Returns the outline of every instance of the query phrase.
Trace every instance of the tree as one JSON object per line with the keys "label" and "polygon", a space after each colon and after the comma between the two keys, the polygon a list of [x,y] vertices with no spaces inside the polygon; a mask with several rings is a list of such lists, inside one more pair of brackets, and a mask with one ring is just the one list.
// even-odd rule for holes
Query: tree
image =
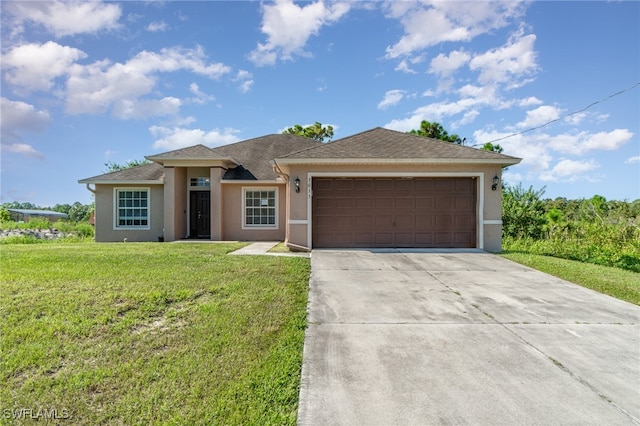
{"label": "tree", "polygon": [[142,165],[150,164],[149,160],[143,159],[145,160],[131,160],[125,163],[121,164],[110,161],[104,164],[107,169],[106,173],[119,171]]}
{"label": "tree", "polygon": [[538,239],[542,234],[547,218],[541,198],[545,191],[544,187],[540,190],[534,190],[532,186],[525,190],[520,183],[516,186],[509,186],[503,185],[503,200],[502,204],[503,236],[509,236],[515,238],[529,238]]}
{"label": "tree", "polygon": [[2,207],[0,207],[0,222],[7,222],[12,220],[10,215],[9,211]]}
{"label": "tree", "polygon": [[503,152],[503,148],[502,146],[498,144],[494,144],[490,142],[486,142],[481,148],[481,150],[489,151],[492,152],[501,153]]}
{"label": "tree", "polygon": [[302,127],[302,126],[298,124],[283,131],[282,134],[291,134],[306,137],[321,142],[330,141],[334,134],[332,125],[323,126],[320,122],[315,122],[314,124],[306,127]]}
{"label": "tree", "polygon": [[91,205],[84,205],[76,201],[71,207],[68,214],[70,221],[75,222],[87,221],[89,219],[89,215],[92,207]]}
{"label": "tree", "polygon": [[457,134],[453,134],[449,135],[447,131],[443,127],[440,123],[423,120],[420,125],[420,129],[415,129],[408,132],[407,133],[424,137],[427,137],[461,145],[464,144],[464,139],[461,139]]}

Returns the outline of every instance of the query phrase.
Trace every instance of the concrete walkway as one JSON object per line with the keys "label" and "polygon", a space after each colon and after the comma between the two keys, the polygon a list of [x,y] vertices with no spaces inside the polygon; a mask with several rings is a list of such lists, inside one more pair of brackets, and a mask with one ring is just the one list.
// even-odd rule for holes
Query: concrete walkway
{"label": "concrete walkway", "polygon": [[483,252],[359,251],[313,250],[308,326],[305,340],[298,420],[300,425],[430,425],[447,424],[508,425],[574,424],[611,425],[640,424],[640,308]]}
{"label": "concrete walkway", "polygon": [[279,244],[279,242],[254,242],[246,246],[228,254],[233,255],[264,255],[275,256],[298,257],[310,257],[310,253],[300,252],[269,252],[272,248]]}

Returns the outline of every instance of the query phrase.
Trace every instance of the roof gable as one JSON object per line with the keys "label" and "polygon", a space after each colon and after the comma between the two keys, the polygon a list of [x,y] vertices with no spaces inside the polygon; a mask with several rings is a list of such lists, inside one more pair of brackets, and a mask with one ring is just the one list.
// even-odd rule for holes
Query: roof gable
{"label": "roof gable", "polygon": [[[275,180],[277,177],[270,162],[275,158],[322,145],[322,143],[305,137],[287,134],[272,134],[228,145],[212,148],[216,154],[233,158],[258,180]],[[237,178],[240,174],[231,175],[231,168],[224,178],[231,179]]]}
{"label": "roof gable", "polygon": [[205,160],[209,159],[214,160],[221,159],[221,156],[213,149],[201,144],[171,151],[155,155],[145,156],[148,160],[162,162],[166,160]]}
{"label": "roof gable", "polygon": [[484,162],[482,161],[503,162],[507,164],[516,164],[520,159],[506,155],[459,145],[429,138],[377,127],[376,128],[302,151],[283,156],[282,160],[301,160],[340,159],[345,160],[349,159],[372,160],[407,159],[418,161],[423,160],[451,162],[456,160],[465,162],[474,161]]}

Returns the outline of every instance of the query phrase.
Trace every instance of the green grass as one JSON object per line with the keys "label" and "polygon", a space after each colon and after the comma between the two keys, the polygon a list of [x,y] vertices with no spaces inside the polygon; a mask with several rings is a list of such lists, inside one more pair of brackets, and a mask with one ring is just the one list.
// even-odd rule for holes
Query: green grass
{"label": "green grass", "polygon": [[629,271],[614,267],[597,265],[553,257],[534,254],[511,252],[506,251],[501,255],[506,258],[560,278],[640,306],[640,273]]}
{"label": "green grass", "polygon": [[4,245],[0,248],[1,261],[0,280],[0,422],[11,423],[6,410],[52,410],[71,416],[63,424],[295,424],[306,315],[307,290],[310,267],[308,259],[265,256],[225,256],[242,244],[66,243],[62,244]]}

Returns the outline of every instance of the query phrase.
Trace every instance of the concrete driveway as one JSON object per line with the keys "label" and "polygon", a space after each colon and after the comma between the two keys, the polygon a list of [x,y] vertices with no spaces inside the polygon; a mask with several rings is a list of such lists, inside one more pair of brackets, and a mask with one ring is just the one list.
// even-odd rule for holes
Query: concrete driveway
{"label": "concrete driveway", "polygon": [[315,425],[556,424],[597,425],[640,424],[640,308],[480,251],[354,251],[313,250],[308,325],[306,333],[298,421],[300,425]]}

